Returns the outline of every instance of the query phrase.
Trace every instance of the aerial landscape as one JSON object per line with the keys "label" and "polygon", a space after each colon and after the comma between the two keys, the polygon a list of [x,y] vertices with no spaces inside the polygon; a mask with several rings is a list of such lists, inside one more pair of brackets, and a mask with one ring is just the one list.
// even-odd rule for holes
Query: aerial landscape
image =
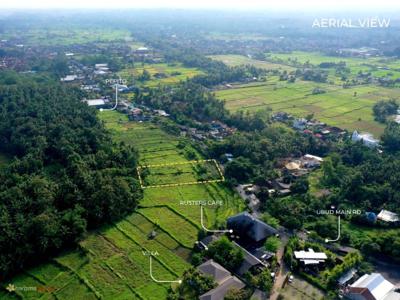
{"label": "aerial landscape", "polygon": [[286,0],[276,3],[252,0],[243,3],[221,0],[194,4],[178,0],[141,3],[99,1],[37,1],[17,0],[0,6],[0,299],[78,300],[82,299],[195,300],[336,300],[400,300],[400,14],[400,3],[388,0],[378,2],[355,0],[344,1]]}

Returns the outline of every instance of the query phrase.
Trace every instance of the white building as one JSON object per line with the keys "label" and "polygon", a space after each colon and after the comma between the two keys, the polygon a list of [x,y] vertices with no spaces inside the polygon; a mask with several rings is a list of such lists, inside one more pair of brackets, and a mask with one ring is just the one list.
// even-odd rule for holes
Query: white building
{"label": "white building", "polygon": [[67,75],[66,77],[62,78],[61,79],[62,82],[71,82],[76,80],[77,78],[78,80],[78,76],[76,75]]}
{"label": "white building", "polygon": [[88,106],[92,106],[97,107],[106,105],[108,102],[108,100],[104,99],[91,99],[89,100],[82,100],[82,102],[86,102]]}
{"label": "white building", "polygon": [[313,265],[325,262],[326,259],[327,261],[327,255],[323,252],[314,252],[314,250],[310,248],[308,251],[300,250],[302,251],[294,251],[294,254],[295,258],[302,262],[306,265]]}
{"label": "white building", "polygon": [[362,141],[363,144],[371,148],[374,148],[378,146],[379,144],[379,140],[375,139],[370,133],[359,133],[356,131],[354,131],[352,135],[352,141],[356,142],[361,141]]}
{"label": "white building", "polygon": [[371,274],[366,274],[360,278],[349,287],[346,292],[346,296],[350,299],[355,300],[400,300],[400,293],[395,292],[395,286],[384,278],[381,274],[377,273],[373,273]]}
{"label": "white building", "polygon": [[395,222],[399,222],[400,220],[398,214],[386,210],[382,210],[378,215],[377,218],[382,221],[387,222],[391,222],[389,223]]}

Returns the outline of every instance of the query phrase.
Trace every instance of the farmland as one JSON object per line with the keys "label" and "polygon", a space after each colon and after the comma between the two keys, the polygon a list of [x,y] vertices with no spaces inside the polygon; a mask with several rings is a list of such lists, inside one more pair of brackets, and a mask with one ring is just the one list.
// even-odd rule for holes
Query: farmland
{"label": "farmland", "polygon": [[195,68],[187,68],[178,63],[174,64],[159,63],[157,64],[139,64],[139,63],[127,68],[121,70],[118,74],[124,79],[128,79],[132,78],[137,79],[143,72],[145,70],[150,74],[151,78],[144,82],[137,81],[138,84],[142,86],[154,87],[160,84],[175,84],[192,77],[203,73],[200,70]]}
{"label": "farmland", "polygon": [[[367,85],[357,86],[345,89],[339,86],[298,80],[294,83],[281,82],[276,80],[276,78],[270,78],[267,82],[263,83],[247,84],[233,87],[235,88],[216,91],[216,95],[221,99],[225,100],[227,108],[233,111],[242,110],[253,112],[262,109],[268,108],[275,112],[280,111],[285,111],[294,115],[304,117],[313,113],[315,118],[328,124],[350,130],[355,130],[368,131],[378,136],[383,132],[384,126],[373,119],[372,107],[378,100],[399,99],[400,93],[398,89],[385,88],[372,85]],[[324,89],[326,93],[316,95],[312,94],[313,89],[318,87]]]}
{"label": "farmland", "polygon": [[10,39],[17,38],[23,40],[26,45],[40,45],[44,46],[61,45],[65,45],[84,44],[92,42],[102,42],[123,41],[130,36],[129,31],[123,30],[119,30],[90,28],[86,30],[75,28],[61,28],[43,29],[37,29],[33,28],[29,30],[19,31],[15,30],[9,32],[7,31],[0,35],[2,39]]}
{"label": "farmland", "polygon": [[295,70],[295,68],[287,65],[264,61],[253,59],[245,56],[239,55],[214,55],[209,57],[215,60],[219,60],[230,66],[249,65],[251,65],[259,68],[263,68],[268,70],[272,70],[293,71]]}
{"label": "farmland", "polygon": [[[143,255],[142,251],[157,251],[159,255],[153,258],[153,275],[158,280],[177,280],[190,265],[190,250],[196,240],[200,225],[200,211],[197,207],[180,205],[180,200],[221,200],[225,204],[217,208],[205,208],[205,224],[211,228],[222,224],[226,217],[235,213],[242,209],[244,205],[237,195],[219,183],[174,187],[166,187],[144,190],[144,197],[137,211],[120,221],[91,233],[80,242],[77,250],[69,251],[50,261],[35,268],[26,271],[11,280],[16,287],[46,287],[51,292],[42,293],[44,299],[165,299],[170,284],[155,283],[149,276],[149,257]],[[193,151],[201,158],[199,154],[189,144],[179,149],[180,138],[167,134],[155,125],[149,124],[128,122],[127,117],[116,112],[107,112],[100,115],[117,142],[123,141],[136,146],[142,158],[141,164],[156,164],[162,162],[188,162],[184,151]],[[39,292],[17,290],[16,293],[23,299],[37,299]],[[0,291],[0,299],[15,299],[5,291]]]}
{"label": "farmland", "polygon": [[371,72],[372,76],[381,77],[387,76],[393,79],[400,78],[400,65],[398,59],[383,57],[371,57],[367,58],[351,57],[328,56],[320,53],[313,52],[294,51],[290,53],[274,53],[269,55],[268,61],[276,63],[281,63],[285,65],[294,66],[307,63],[316,66],[324,62],[330,62],[334,63],[345,62],[350,71],[353,76],[360,72]]}

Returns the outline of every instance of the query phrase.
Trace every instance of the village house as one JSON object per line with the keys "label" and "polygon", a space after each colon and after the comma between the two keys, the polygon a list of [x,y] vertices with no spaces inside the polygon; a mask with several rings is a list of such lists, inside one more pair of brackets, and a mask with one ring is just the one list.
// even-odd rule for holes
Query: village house
{"label": "village house", "polygon": [[356,131],[354,131],[351,138],[353,142],[357,142],[360,141],[365,145],[368,147],[373,148],[375,148],[379,146],[379,140],[375,139],[370,133],[361,133],[361,134]]}
{"label": "village house", "polygon": [[345,294],[347,298],[354,300],[396,300],[400,299],[400,293],[396,291],[396,287],[390,282],[384,278],[381,274],[377,273],[370,274],[366,274],[358,279],[357,281],[352,284],[345,290]]}
{"label": "village house", "polygon": [[317,265],[323,264],[327,259],[327,255],[323,252],[316,252],[312,249],[311,248],[307,251],[303,250],[299,251],[294,251],[294,255],[297,260],[301,262],[304,266]]}
{"label": "village house", "polygon": [[211,259],[198,266],[197,268],[201,273],[207,276],[211,276],[217,284],[217,287],[207,292],[199,297],[200,300],[219,300],[224,299],[224,296],[232,289],[241,289],[245,287],[245,284],[235,276],[232,276],[231,273],[215,261]]}
{"label": "village house", "polygon": [[400,219],[399,215],[393,212],[385,210],[381,210],[379,214],[377,215],[377,219],[383,221],[383,222],[392,223],[399,223],[400,221]]}
{"label": "village house", "polygon": [[97,99],[85,99],[81,101],[84,102],[89,106],[92,106],[98,108],[104,108],[108,106],[110,102],[109,99],[104,98],[101,98]]}
{"label": "village house", "polygon": [[243,212],[238,214],[227,219],[227,225],[228,229],[232,229],[234,233],[238,238],[237,242],[242,246],[247,249],[258,248],[264,245],[264,243],[268,237],[273,236],[278,234],[277,230],[271,226],[254,217],[247,212]]}

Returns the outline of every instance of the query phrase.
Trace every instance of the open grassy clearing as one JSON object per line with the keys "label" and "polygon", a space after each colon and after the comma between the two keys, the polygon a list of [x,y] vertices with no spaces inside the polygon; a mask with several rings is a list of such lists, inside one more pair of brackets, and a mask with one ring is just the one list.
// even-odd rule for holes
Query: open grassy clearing
{"label": "open grassy clearing", "polygon": [[280,294],[283,295],[285,300],[321,300],[325,298],[325,294],[322,291],[310,284],[306,281],[296,276],[292,284],[286,284],[285,288],[280,291]]}
{"label": "open grassy clearing", "polygon": [[[217,208],[205,208],[205,224],[211,228],[224,223],[227,217],[243,209],[244,205],[242,201],[234,192],[219,184],[211,184],[188,186],[173,188],[157,188],[144,190],[144,198],[137,211],[119,222],[106,226],[99,230],[91,233],[81,241],[79,249],[64,254],[35,268],[28,270],[9,281],[19,287],[33,287],[44,286],[54,288],[52,293],[39,293],[35,291],[16,291],[20,299],[122,299],[146,299],[153,300],[166,299],[169,284],[156,283],[149,277],[149,257],[143,255],[142,251],[156,251],[160,254],[153,258],[153,276],[159,280],[177,280],[189,266],[190,249],[195,243],[200,226],[200,210],[199,206],[180,205],[180,200],[219,200],[225,204]],[[114,135],[115,140],[137,145],[139,152],[145,159],[141,164],[154,164],[166,162],[188,162],[183,149],[177,147],[180,138],[168,134],[151,124],[127,122],[126,116],[115,112],[104,112],[100,116]],[[0,294],[1,299],[14,299],[16,295],[1,289]],[[10,282],[6,282],[1,286],[5,286]]]}
{"label": "open grassy clearing", "polygon": [[[379,100],[400,99],[400,90],[393,88],[385,88],[372,85],[365,85],[344,89],[338,85],[321,84],[313,82],[297,81],[295,83],[279,82],[274,79],[263,84],[259,84],[255,85],[251,84],[243,85],[230,89],[216,91],[216,95],[221,99],[225,100],[227,108],[233,111],[241,110],[256,111],[261,109],[270,108],[273,112],[284,111],[302,117],[313,113],[315,118],[328,124],[350,130],[358,130],[370,132],[378,136],[383,132],[384,125],[375,121],[373,116],[372,109],[373,105]],[[312,90],[317,87],[324,89],[327,92],[323,94],[312,95]]]}
{"label": "open grassy clearing", "polygon": [[147,71],[151,74],[151,79],[143,82],[137,81],[137,84],[150,87],[154,87],[160,84],[166,85],[179,83],[179,82],[203,73],[202,71],[196,68],[187,68],[183,66],[180,63],[172,64],[161,63],[157,64],[144,64],[138,63],[131,67],[122,70],[118,73],[122,78],[127,79],[134,78],[136,81],[145,69]]}
{"label": "open grassy clearing", "polygon": [[280,64],[264,61],[254,59],[241,55],[213,55],[209,57],[215,60],[219,60],[230,66],[247,65],[251,65],[255,67],[261,68],[269,70],[280,70],[285,71],[285,70],[289,72],[295,70],[295,68],[284,64]]}

